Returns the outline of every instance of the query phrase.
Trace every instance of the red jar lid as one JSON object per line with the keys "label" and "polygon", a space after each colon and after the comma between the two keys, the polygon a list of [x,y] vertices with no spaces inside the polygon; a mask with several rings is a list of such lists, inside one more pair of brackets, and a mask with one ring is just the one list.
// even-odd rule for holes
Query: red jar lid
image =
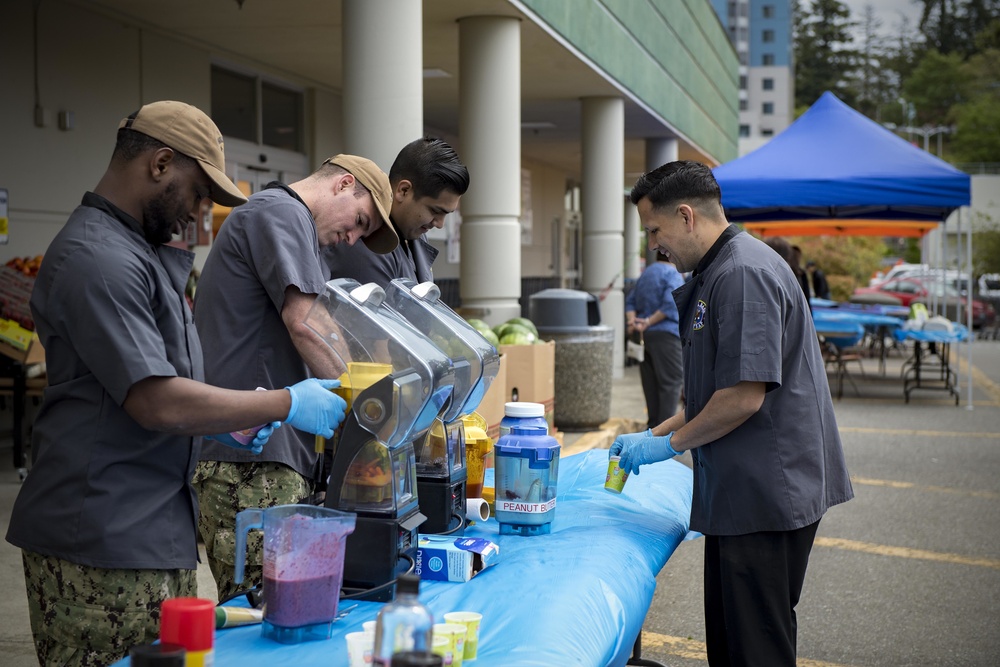
{"label": "red jar lid", "polygon": [[164,600],[161,606],[160,635],[160,642],[182,645],[187,651],[203,651],[211,649],[213,645],[215,624],[215,604],[211,600],[191,597],[181,597]]}

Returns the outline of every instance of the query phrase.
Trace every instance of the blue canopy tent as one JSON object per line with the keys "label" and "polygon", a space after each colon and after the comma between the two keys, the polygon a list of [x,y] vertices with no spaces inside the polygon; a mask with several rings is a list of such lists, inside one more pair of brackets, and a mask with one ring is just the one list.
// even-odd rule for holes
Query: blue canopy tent
{"label": "blue canopy tent", "polygon": [[740,158],[717,167],[714,172],[722,190],[722,200],[728,219],[762,235],[851,235],[920,237],[945,219],[954,210],[970,203],[970,177],[937,157],[913,145],[848,106],[827,91],[807,112],[764,146]]}

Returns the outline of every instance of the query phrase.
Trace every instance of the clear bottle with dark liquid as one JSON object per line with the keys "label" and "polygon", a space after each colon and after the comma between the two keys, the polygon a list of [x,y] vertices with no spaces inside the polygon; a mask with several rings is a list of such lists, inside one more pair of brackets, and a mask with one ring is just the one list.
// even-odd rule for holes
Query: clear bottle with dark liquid
{"label": "clear bottle with dark liquid", "polygon": [[433,617],[429,609],[418,600],[420,578],[418,576],[403,574],[398,577],[396,585],[396,596],[394,600],[386,604],[378,614],[375,632],[374,664],[384,667],[397,667],[392,655],[401,652],[431,652]]}

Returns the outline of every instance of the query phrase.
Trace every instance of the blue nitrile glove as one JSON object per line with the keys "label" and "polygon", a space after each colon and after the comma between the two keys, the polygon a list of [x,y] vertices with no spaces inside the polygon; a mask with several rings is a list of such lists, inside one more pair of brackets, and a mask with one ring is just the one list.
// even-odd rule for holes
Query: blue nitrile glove
{"label": "blue nitrile glove", "polygon": [[241,440],[237,439],[238,432],[225,433],[205,436],[208,439],[216,441],[239,450],[248,451],[256,455],[261,453],[264,446],[275,429],[281,427],[281,422],[278,421],[266,424],[259,429],[251,442],[244,444]]}
{"label": "blue nitrile glove", "polygon": [[638,475],[640,466],[660,461],[664,461],[681,454],[672,448],[671,442],[674,432],[672,431],[665,436],[653,436],[651,429],[643,434],[635,434],[618,437],[612,447],[612,451],[621,439],[621,445],[618,449],[620,458],[619,467],[630,474]]}
{"label": "blue nitrile glove", "polygon": [[300,430],[329,438],[333,436],[335,430],[345,417],[346,400],[328,390],[340,386],[339,380],[323,380],[310,378],[285,388],[291,393],[291,408],[285,421]]}
{"label": "blue nitrile glove", "polygon": [[653,437],[651,428],[639,433],[624,434],[617,436],[609,451],[609,456],[622,456],[623,450],[633,447],[637,443],[642,440],[649,437]]}

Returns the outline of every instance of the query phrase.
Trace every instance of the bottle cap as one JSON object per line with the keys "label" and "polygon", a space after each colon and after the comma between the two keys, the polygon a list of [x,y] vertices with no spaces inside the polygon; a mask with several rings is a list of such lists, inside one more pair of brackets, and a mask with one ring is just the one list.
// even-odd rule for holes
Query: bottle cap
{"label": "bottle cap", "polygon": [[420,580],[419,576],[411,574],[402,574],[397,577],[397,585],[396,583],[397,594],[402,593],[408,593],[416,595],[419,593],[419,588]]}
{"label": "bottle cap", "polygon": [[443,665],[443,660],[442,656],[426,651],[401,651],[392,654],[391,661],[392,667],[438,667]]}
{"label": "bottle cap", "polygon": [[186,652],[183,646],[177,644],[161,643],[159,644],[148,644],[133,646],[129,651],[131,667],[184,667],[186,658]]}
{"label": "bottle cap", "polygon": [[544,405],[540,403],[528,402],[507,402],[505,405],[505,415],[512,417],[544,417],[545,413]]}
{"label": "bottle cap", "polygon": [[161,642],[181,645],[188,651],[203,651],[211,649],[213,645],[215,624],[215,604],[212,600],[189,597],[180,597],[165,599],[161,606],[160,633]]}

